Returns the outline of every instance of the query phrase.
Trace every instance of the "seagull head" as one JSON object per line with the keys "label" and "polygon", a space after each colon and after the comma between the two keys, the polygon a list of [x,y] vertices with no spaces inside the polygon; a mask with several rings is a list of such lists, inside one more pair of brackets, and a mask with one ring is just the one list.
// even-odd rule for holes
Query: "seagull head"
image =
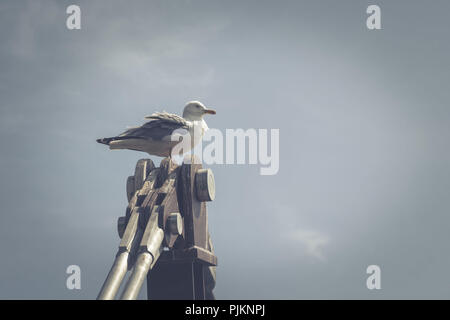
{"label": "seagull head", "polygon": [[186,105],[183,112],[183,118],[187,120],[192,121],[202,120],[204,114],[216,114],[216,111],[212,109],[206,108],[201,102],[197,101],[191,101],[186,104]]}

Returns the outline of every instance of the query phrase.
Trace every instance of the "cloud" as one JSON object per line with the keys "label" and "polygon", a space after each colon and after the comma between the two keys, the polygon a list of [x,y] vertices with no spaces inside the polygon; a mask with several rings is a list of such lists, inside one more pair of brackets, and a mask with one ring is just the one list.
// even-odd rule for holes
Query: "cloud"
{"label": "cloud", "polygon": [[280,234],[284,234],[283,239],[284,243],[287,243],[291,247],[292,251],[312,259],[314,261],[319,261],[324,262],[327,260],[324,252],[325,248],[330,242],[330,237],[326,233],[310,226],[314,224],[314,223],[306,221],[309,219],[306,213],[303,215],[296,210],[288,206],[278,203],[278,209],[284,214],[276,216],[277,221],[270,225],[278,225],[278,230],[282,230]]}
{"label": "cloud", "polygon": [[297,243],[301,244],[303,248],[305,253],[309,256],[321,261],[327,261],[323,251],[325,246],[329,243],[329,237],[322,233],[317,231],[313,230],[299,228],[289,234],[289,238]]}

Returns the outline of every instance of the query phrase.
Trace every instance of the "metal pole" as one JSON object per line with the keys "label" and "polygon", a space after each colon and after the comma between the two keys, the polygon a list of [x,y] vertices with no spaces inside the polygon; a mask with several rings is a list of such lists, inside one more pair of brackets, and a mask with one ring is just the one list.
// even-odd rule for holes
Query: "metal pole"
{"label": "metal pole", "polygon": [[146,278],[148,272],[158,259],[161,252],[161,247],[164,237],[164,231],[159,227],[158,222],[159,210],[158,206],[155,206],[151,214],[142,238],[140,246],[141,250],[132,273],[126,285],[121,297],[122,300],[133,300],[137,298],[143,283]]}
{"label": "metal pole", "polygon": [[123,252],[119,252],[109,273],[107,277],[97,298],[99,300],[113,300],[127,271],[127,262],[129,253],[125,251]]}

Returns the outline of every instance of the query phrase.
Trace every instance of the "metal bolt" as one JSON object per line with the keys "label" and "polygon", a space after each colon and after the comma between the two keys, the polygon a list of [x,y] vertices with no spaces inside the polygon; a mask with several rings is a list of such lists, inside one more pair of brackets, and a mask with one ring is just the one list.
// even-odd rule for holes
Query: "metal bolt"
{"label": "metal bolt", "polygon": [[135,189],[135,180],[134,176],[129,176],[127,179],[126,188],[126,192],[128,201],[130,201],[136,190]]}
{"label": "metal bolt", "polygon": [[123,217],[119,217],[117,221],[117,228],[119,236],[119,238],[122,238],[126,227],[126,216],[121,216]]}
{"label": "metal bolt", "polygon": [[200,169],[196,172],[195,179],[195,184],[197,197],[199,201],[210,201],[214,200],[215,196],[215,183],[214,176],[211,169]]}
{"label": "metal bolt", "polygon": [[172,213],[170,213],[167,219],[167,223],[168,231],[170,234],[177,235],[181,235],[183,230],[183,222],[180,213],[176,212]]}

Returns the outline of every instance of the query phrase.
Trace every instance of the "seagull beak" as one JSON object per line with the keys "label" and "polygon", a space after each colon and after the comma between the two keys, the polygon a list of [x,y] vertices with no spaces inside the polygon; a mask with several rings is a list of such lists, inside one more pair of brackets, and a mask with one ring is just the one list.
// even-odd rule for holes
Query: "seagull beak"
{"label": "seagull beak", "polygon": [[204,112],[206,114],[211,114],[215,115],[216,113],[217,112],[213,109],[205,109]]}

